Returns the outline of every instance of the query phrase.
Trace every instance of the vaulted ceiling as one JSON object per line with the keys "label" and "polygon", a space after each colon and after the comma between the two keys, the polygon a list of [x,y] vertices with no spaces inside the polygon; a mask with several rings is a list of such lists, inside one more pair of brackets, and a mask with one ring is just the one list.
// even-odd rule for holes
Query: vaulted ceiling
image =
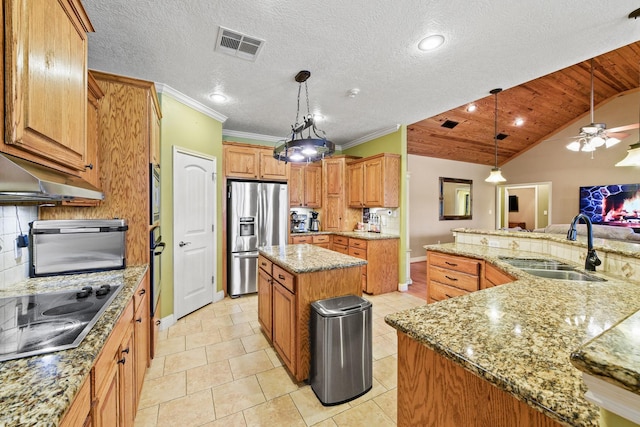
{"label": "vaulted ceiling", "polygon": [[[587,60],[512,88],[505,88],[498,96],[498,134],[502,133],[508,137],[498,141],[498,164],[503,164],[545,140],[558,131],[574,123],[578,119],[586,116],[586,123],[590,123],[591,60]],[[408,153],[425,156],[489,165],[493,165],[495,160],[494,138],[495,98],[487,92],[487,96],[476,101],[477,109],[473,112],[467,112],[468,103],[432,117],[420,121],[408,126]],[[640,78],[640,42],[636,42],[594,58],[594,105],[597,106],[625,92],[638,89]],[[608,129],[629,124],[625,123],[606,123]],[[458,122],[452,129],[442,125],[448,122]],[[522,126],[515,126],[516,117],[525,121]],[[576,135],[580,126],[576,125]],[[599,122],[596,113],[595,122]]]}

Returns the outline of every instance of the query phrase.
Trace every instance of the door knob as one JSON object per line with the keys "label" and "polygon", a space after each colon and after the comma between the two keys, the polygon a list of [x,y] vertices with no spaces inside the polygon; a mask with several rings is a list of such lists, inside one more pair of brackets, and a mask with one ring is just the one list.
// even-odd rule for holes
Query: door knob
{"label": "door knob", "polygon": [[179,244],[180,247],[183,247],[191,243],[192,242],[186,242],[180,241]]}

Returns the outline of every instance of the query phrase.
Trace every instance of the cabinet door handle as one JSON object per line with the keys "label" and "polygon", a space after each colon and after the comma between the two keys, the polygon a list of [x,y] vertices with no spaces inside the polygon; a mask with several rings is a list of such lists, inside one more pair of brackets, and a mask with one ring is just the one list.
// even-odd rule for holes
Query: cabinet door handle
{"label": "cabinet door handle", "polygon": [[446,278],[452,281],[458,281],[458,279],[453,277],[451,277],[447,275],[445,275]]}
{"label": "cabinet door handle", "polygon": [[459,264],[448,262],[449,261],[445,261],[445,265],[446,264],[450,266],[457,267],[458,265]]}
{"label": "cabinet door handle", "polygon": [[142,318],[141,317],[137,319],[136,320],[137,323],[142,323]]}
{"label": "cabinet door handle", "polygon": [[129,351],[129,347],[128,347],[124,349],[123,348],[122,353],[124,353],[128,354],[130,350]]}
{"label": "cabinet door handle", "polygon": [[118,363],[119,364],[123,364],[123,366],[126,362],[126,358],[123,357],[122,359],[118,360],[117,364]]}
{"label": "cabinet door handle", "polygon": [[278,274],[278,278],[284,280],[285,278],[282,274]]}
{"label": "cabinet door handle", "polygon": [[145,294],[146,293],[146,289],[143,289],[139,291],[139,295],[141,296]]}
{"label": "cabinet door handle", "polygon": [[161,320],[157,320],[155,323],[157,326],[161,324]]}
{"label": "cabinet door handle", "polygon": [[87,169],[93,170],[94,166],[91,162],[90,164],[84,166],[86,170]]}

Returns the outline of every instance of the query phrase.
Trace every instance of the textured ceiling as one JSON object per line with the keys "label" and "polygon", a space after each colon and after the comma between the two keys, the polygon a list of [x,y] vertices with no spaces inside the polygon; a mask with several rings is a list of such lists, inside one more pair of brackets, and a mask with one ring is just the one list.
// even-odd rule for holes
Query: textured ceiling
{"label": "textured ceiling", "polygon": [[[487,96],[489,90],[496,87],[509,88],[640,40],[640,23],[626,17],[639,6],[636,0],[584,0],[517,2],[510,0],[480,0],[472,2],[444,0],[405,0],[398,2],[374,0],[329,0],[322,2],[283,0],[191,0],[183,2],[171,0],[83,0],[96,31],[89,36],[89,68],[163,83],[228,117],[223,129],[280,137],[286,136],[295,118],[297,84],[293,79],[298,70],[307,69],[312,73],[308,83],[312,111],[326,116],[320,126],[335,143],[341,145],[398,124],[411,124]],[[214,47],[220,25],[267,41],[258,58],[252,62],[216,52]],[[416,44],[425,36],[437,33],[446,36],[446,44],[434,52],[420,52]],[[214,91],[222,92],[229,98],[225,104],[215,104],[207,96]],[[357,97],[349,98],[346,92],[354,87],[361,91]]]}

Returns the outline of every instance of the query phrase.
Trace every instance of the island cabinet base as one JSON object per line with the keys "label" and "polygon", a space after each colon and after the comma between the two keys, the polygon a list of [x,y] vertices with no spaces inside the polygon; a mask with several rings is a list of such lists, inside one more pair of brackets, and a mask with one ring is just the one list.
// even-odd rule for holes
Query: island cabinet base
{"label": "island cabinet base", "polygon": [[319,271],[315,272],[292,274],[284,270],[276,262],[272,262],[261,256],[259,262],[261,273],[258,283],[258,309],[260,322],[264,334],[274,347],[292,376],[299,382],[309,378],[311,360],[309,323],[311,315],[311,303],[315,301],[345,295],[362,295],[360,266]]}
{"label": "island cabinet base", "polygon": [[559,423],[495,386],[440,355],[401,332],[398,332],[398,375],[397,426],[470,427],[512,427],[516,426],[537,427],[561,427]]}

